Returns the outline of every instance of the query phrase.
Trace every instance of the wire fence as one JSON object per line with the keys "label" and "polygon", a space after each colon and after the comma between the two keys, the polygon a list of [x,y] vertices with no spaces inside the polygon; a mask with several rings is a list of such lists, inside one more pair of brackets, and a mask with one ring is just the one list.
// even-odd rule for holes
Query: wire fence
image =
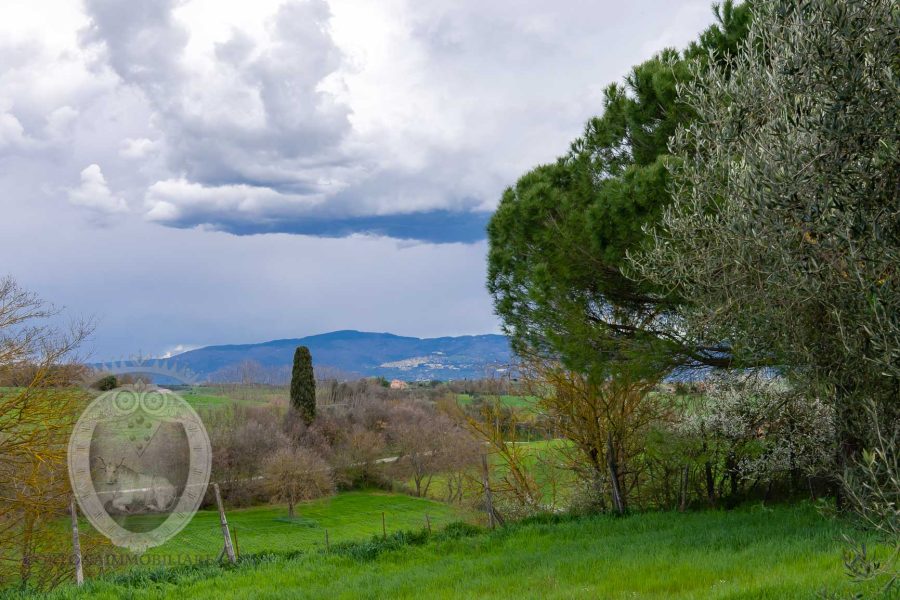
{"label": "wire fence", "polygon": [[[210,483],[210,490],[215,489],[216,503],[195,513],[179,532],[162,544],[137,555],[103,542],[103,535],[71,501],[66,519],[50,519],[43,526],[55,532],[48,540],[53,540],[53,548],[30,548],[27,554],[10,549],[0,549],[0,566],[10,563],[0,570],[0,589],[16,579],[15,564],[34,565],[38,572],[53,570],[53,582],[71,581],[81,583],[82,579],[126,570],[138,566],[166,566],[192,564],[264,554],[325,553],[349,542],[362,542],[391,536],[399,532],[439,532],[451,523],[462,521],[493,525],[494,521],[484,513],[496,514],[486,493],[488,506],[479,509],[472,501],[455,503],[374,489],[342,492],[332,496],[295,504],[291,512],[286,504],[264,504],[241,508],[224,506],[217,484]],[[154,510],[152,504],[140,504],[152,488],[136,487],[98,493],[108,500],[103,505],[110,511],[117,495],[136,499],[134,512],[107,512],[123,528],[134,533],[153,531],[165,523],[171,513]],[[240,482],[264,487],[266,477],[257,476],[246,479],[223,481],[223,484]],[[230,548],[226,551],[226,538],[219,511],[224,512],[228,524]]]}
{"label": "wire fence", "polygon": [[[232,549],[237,561],[261,554],[323,554],[340,549],[342,544],[388,537],[399,532],[439,532],[451,523],[462,521],[472,522],[479,519],[471,509],[427,499],[375,490],[341,492],[334,496],[295,505],[292,518],[286,505],[263,505],[244,508],[224,508]],[[65,582],[79,583],[105,574],[109,576],[136,568],[172,567],[230,560],[224,551],[225,539],[218,509],[214,506],[197,512],[182,530],[163,544],[138,554],[100,542],[103,536],[95,530],[84,515],[77,513],[77,531],[69,532],[69,517],[48,523],[57,533],[55,546],[43,548],[25,558],[17,553],[0,553],[0,565],[7,563],[9,568],[0,569],[0,589],[17,582],[16,565],[26,560],[40,572],[53,572],[52,585]],[[162,523],[167,514],[135,515],[131,523],[139,523],[137,529],[147,531]],[[132,531],[127,518],[121,524]]]}
{"label": "wire fence", "polygon": [[[463,509],[420,498],[372,492],[348,492],[333,497],[296,506],[294,516],[290,517],[286,505],[266,506],[226,510],[227,520],[237,556],[266,552],[320,551],[343,542],[362,541],[391,534],[400,531],[440,530],[450,523],[462,520],[472,520],[472,514]],[[214,510],[203,510],[198,512],[184,529],[166,543],[148,551],[152,555],[190,554],[199,559],[214,559],[219,557],[224,544],[224,540],[218,512]]]}
{"label": "wire fence", "polygon": [[[476,513],[463,505],[448,504],[429,499],[374,490],[344,492],[330,497],[297,504],[291,516],[287,505],[260,505],[244,508],[223,508],[228,526],[230,547],[226,553],[224,529],[216,506],[198,511],[182,530],[163,544],[152,548],[140,555],[107,546],[94,546],[78,559],[86,565],[86,576],[91,578],[104,573],[113,573],[135,567],[169,566],[205,563],[210,561],[248,558],[260,554],[328,553],[349,542],[363,542],[378,538],[386,538],[398,532],[439,532],[451,523],[462,521],[473,522],[479,520]],[[166,520],[167,514],[145,515],[122,519],[120,525],[130,530],[151,530]],[[96,537],[97,533],[84,516],[79,516],[78,528],[84,535]],[[67,552],[68,558],[75,558]]]}

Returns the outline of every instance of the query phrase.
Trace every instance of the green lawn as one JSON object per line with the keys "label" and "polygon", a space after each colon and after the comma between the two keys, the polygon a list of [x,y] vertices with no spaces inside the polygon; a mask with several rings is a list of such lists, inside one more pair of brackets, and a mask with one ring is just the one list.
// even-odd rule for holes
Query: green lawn
{"label": "green lawn", "polygon": [[454,538],[440,537],[422,545],[409,545],[371,557],[363,553],[314,551],[298,556],[246,561],[235,568],[207,567],[185,571],[178,577],[134,578],[116,583],[97,580],[77,593],[73,588],[59,589],[53,597],[140,598],[340,598],[604,598],[662,598],[769,599],[816,598],[823,589],[844,593],[859,590],[842,573],[840,536],[847,526],[819,515],[812,506],[751,508],[729,512],[653,513],[622,518],[599,516],[554,522],[532,522],[489,533]]}
{"label": "green lawn", "polygon": [[[283,505],[227,510],[227,518],[233,532],[237,532],[239,551],[243,553],[316,549],[323,547],[326,528],[331,543],[366,539],[373,535],[382,533],[382,512],[385,516],[385,527],[388,533],[400,530],[419,529],[425,526],[426,513],[434,529],[461,519],[465,516],[451,506],[430,500],[377,491],[344,492],[333,497],[300,504],[295,508],[295,520],[288,519],[287,507]],[[151,554],[160,555],[186,553],[196,557],[216,558],[222,546],[222,537],[217,510],[200,510],[179,534],[163,545],[150,550]],[[159,519],[151,516],[145,520]]]}

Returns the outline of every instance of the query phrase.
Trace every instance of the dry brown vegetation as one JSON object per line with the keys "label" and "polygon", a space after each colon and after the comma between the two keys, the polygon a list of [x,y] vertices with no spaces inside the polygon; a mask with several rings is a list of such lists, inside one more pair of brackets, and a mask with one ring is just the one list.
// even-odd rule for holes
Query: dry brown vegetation
{"label": "dry brown vegetation", "polygon": [[[66,331],[48,324],[58,313],[48,304],[9,278],[0,281],[0,381],[12,387],[0,390],[0,585],[16,581],[39,588],[53,586],[72,572],[72,562],[47,559],[70,550],[71,541],[67,530],[59,527],[57,521],[68,509],[71,492],[66,466],[66,449],[71,428],[89,396],[73,384],[82,373],[75,360],[74,352],[90,330],[89,324],[76,322]],[[95,536],[86,536],[83,543],[86,553],[102,541]]]}

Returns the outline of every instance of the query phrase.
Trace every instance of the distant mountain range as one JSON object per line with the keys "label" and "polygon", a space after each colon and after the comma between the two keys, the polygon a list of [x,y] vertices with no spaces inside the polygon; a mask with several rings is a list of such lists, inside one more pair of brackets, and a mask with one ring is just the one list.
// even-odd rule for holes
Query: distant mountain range
{"label": "distant mountain range", "polygon": [[309,347],[317,370],[344,378],[377,376],[408,381],[474,379],[493,376],[505,369],[514,359],[506,336],[493,334],[470,336],[427,338],[404,337],[388,333],[376,333],[345,330],[300,338],[276,340],[255,344],[208,346],[173,356],[166,362],[179,369],[190,369],[199,380],[239,380],[242,370],[252,376],[255,369],[259,374],[255,376],[274,382],[288,378],[295,348],[302,345]]}

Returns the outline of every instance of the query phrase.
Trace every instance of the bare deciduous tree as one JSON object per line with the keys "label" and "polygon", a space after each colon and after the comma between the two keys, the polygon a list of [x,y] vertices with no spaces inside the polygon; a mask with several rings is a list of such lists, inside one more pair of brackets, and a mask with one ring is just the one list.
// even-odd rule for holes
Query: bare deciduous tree
{"label": "bare deciduous tree", "polygon": [[609,494],[613,508],[620,514],[628,510],[628,498],[640,481],[641,465],[637,458],[644,448],[646,437],[652,426],[669,418],[669,410],[664,401],[647,396],[657,382],[631,378],[626,374],[600,382],[594,382],[587,376],[573,372],[555,363],[535,363],[533,376],[535,393],[540,395],[543,408],[555,418],[562,436],[573,442],[576,456],[571,457],[572,467],[583,479],[595,486],[598,498],[604,489]]}
{"label": "bare deciduous tree", "polygon": [[[55,561],[39,562],[40,553],[65,551],[68,542],[63,530],[54,523],[69,505],[70,488],[66,468],[66,451],[69,434],[81,408],[87,404],[87,394],[72,385],[72,377],[78,371],[70,366],[77,362],[74,352],[91,330],[90,323],[76,322],[65,332],[48,324],[59,312],[34,294],[23,289],[11,278],[0,279],[0,381],[26,376],[16,387],[0,390],[0,580],[16,580],[40,588],[54,585],[71,572],[71,565]],[[85,539],[84,549],[87,553],[96,541]]]}
{"label": "bare deciduous tree", "polygon": [[483,452],[491,454],[498,458],[501,465],[500,480],[492,490],[501,498],[506,499],[515,505],[516,510],[525,513],[535,510],[540,506],[542,499],[541,489],[530,466],[530,451],[523,445],[516,443],[516,427],[518,414],[514,412],[502,415],[503,407],[498,401],[483,403],[477,415],[467,415],[466,421],[468,430],[482,443]]}
{"label": "bare deciduous tree", "polygon": [[232,412],[221,411],[207,419],[207,425],[213,450],[212,457],[213,479],[219,482],[225,498],[234,505],[248,505],[259,498],[266,488],[258,478],[262,475],[264,459],[282,448],[289,447],[292,442],[283,431],[279,416],[274,408],[258,407],[251,408],[235,406]]}
{"label": "bare deciduous tree", "polygon": [[288,503],[288,516],[294,518],[294,507],[299,502],[319,498],[334,493],[335,487],[331,469],[325,461],[309,449],[293,447],[279,449],[264,461],[264,475],[267,488],[270,492],[272,501]]}
{"label": "bare deciduous tree", "polygon": [[342,485],[370,485],[379,483],[380,475],[380,464],[378,460],[384,457],[386,450],[386,445],[384,437],[380,432],[367,429],[356,423],[341,436],[334,449],[334,456],[333,463]]}
{"label": "bare deciduous tree", "polygon": [[[386,428],[387,435],[392,447],[399,455],[393,469],[401,475],[412,478],[417,496],[427,496],[434,475],[441,472],[458,470],[467,456],[465,449],[468,444],[468,436],[457,423],[445,415],[428,408],[417,406],[401,406],[394,409]],[[456,453],[463,450],[463,454]]]}

